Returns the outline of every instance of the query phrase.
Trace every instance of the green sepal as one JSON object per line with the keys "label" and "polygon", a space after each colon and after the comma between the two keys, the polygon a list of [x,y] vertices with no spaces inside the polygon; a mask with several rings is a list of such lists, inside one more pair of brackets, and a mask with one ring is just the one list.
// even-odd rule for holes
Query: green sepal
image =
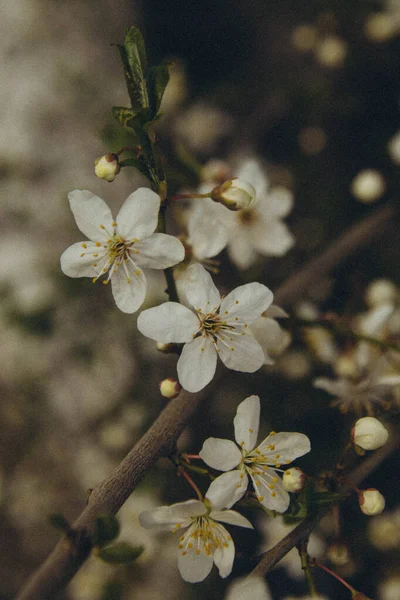
{"label": "green sepal", "polygon": [[126,107],[115,106],[111,108],[114,119],[123,127],[132,127],[132,123],[138,115],[138,111],[134,111],[133,109]]}
{"label": "green sepal", "polygon": [[134,547],[129,544],[125,542],[120,542],[110,546],[109,546],[98,551],[96,554],[101,560],[110,564],[124,564],[132,562],[136,560],[144,551],[144,547],[140,546]]}
{"label": "green sepal", "polygon": [[147,82],[150,106],[154,120],[157,117],[165,90],[169,81],[169,65],[165,63],[149,68],[147,78]]}
{"label": "green sepal", "polygon": [[49,521],[53,528],[54,528],[67,534],[71,531],[71,526],[69,522],[64,515],[56,513],[49,515]]}
{"label": "green sepal", "polygon": [[310,499],[310,503],[313,509],[318,508],[326,506],[334,503],[339,501],[343,496],[337,493],[333,492],[318,492],[320,493],[313,492]]}
{"label": "green sepal", "polygon": [[92,536],[92,541],[94,546],[102,547],[109,543],[116,538],[119,534],[120,530],[120,526],[117,518],[113,515],[103,515],[96,518],[94,528],[94,532]]}

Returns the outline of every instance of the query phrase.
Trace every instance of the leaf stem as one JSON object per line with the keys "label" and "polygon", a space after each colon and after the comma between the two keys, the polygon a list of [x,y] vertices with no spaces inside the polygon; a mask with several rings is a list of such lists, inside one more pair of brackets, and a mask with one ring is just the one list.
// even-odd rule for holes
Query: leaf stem
{"label": "leaf stem", "polygon": [[300,556],[301,562],[301,566],[305,574],[311,597],[317,597],[318,595],[315,584],[312,572],[310,558],[307,551],[308,539],[303,541],[299,544],[298,549]]}

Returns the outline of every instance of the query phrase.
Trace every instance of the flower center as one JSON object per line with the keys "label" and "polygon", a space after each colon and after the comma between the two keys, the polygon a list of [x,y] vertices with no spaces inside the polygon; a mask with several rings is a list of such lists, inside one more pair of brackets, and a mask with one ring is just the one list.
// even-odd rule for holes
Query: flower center
{"label": "flower center", "polygon": [[242,225],[247,226],[253,223],[256,219],[256,212],[252,209],[248,210],[244,210],[238,211],[237,217]]}
{"label": "flower center", "polygon": [[180,537],[178,548],[181,550],[184,556],[187,552],[194,549],[198,556],[203,552],[210,557],[218,548],[224,547],[228,547],[231,537],[226,529],[221,525],[215,521],[207,517],[197,517],[183,536]]}
{"label": "flower center", "polygon": [[119,262],[128,254],[129,256],[129,250],[132,245],[132,242],[127,243],[117,234],[115,234],[112,239],[108,243],[108,251],[107,253],[110,261],[114,262],[115,260],[119,260]]}

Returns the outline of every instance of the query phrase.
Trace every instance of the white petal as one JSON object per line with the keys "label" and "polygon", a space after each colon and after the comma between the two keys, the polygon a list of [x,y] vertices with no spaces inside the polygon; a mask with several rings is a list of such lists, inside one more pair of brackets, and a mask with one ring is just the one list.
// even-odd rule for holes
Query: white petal
{"label": "white petal", "polygon": [[261,198],[257,208],[268,220],[285,216],[293,209],[293,195],[291,191],[281,186],[273,188],[262,200]]}
{"label": "white petal", "polygon": [[184,260],[185,251],[183,244],[176,238],[170,235],[159,233],[155,233],[144,240],[137,242],[133,247],[131,251],[131,256],[136,263],[143,268],[164,269],[172,266]]}
{"label": "white petal", "polygon": [[236,444],[230,440],[215,438],[211,437],[205,441],[199,455],[206,464],[215,469],[222,471],[229,471],[237,466],[242,461],[242,455]]}
{"label": "white petal", "polygon": [[[94,242],[88,241],[74,244],[64,251],[60,259],[62,272],[71,277],[97,277],[104,262],[105,251],[104,248],[98,248]],[[98,253],[98,257],[92,256]],[[93,265],[100,265],[100,267]]]}
{"label": "white petal", "polygon": [[247,398],[239,404],[234,421],[235,438],[240,447],[244,448],[247,451],[251,451],[255,446],[257,441],[260,417],[260,400],[258,396],[254,395]]}
{"label": "white petal", "polygon": [[277,305],[273,304],[267,309],[263,316],[273,319],[276,318],[288,318],[289,314],[283,309]]}
{"label": "white petal", "polygon": [[257,253],[254,251],[253,246],[251,232],[247,227],[240,226],[235,228],[231,233],[228,246],[228,253],[233,263],[243,270],[249,268],[255,261],[257,257]]}
{"label": "white petal", "polygon": [[[144,302],[147,290],[147,283],[146,278],[142,270],[138,267],[134,267],[129,263],[121,263],[117,270],[113,272],[111,279],[112,292],[117,306],[121,311],[130,314],[134,313]],[[125,271],[124,265],[128,271]]]}
{"label": "white petal", "polygon": [[350,391],[350,382],[345,381],[340,379],[336,380],[331,379],[323,377],[313,379],[313,386],[318,389],[321,389],[333,395],[343,396]]}
{"label": "white petal", "polygon": [[[69,203],[79,229],[83,233],[91,240],[105,243],[112,235],[114,231],[112,214],[106,203],[99,197],[87,190],[74,190],[68,194]],[[103,225],[104,229],[100,227]]]}
{"label": "white petal", "polygon": [[227,595],[224,596],[225,600],[243,600],[247,599],[256,600],[273,600],[269,592],[266,582],[260,577],[251,575],[243,579],[236,579],[229,587]]}
{"label": "white petal", "polygon": [[[281,513],[285,512],[289,506],[290,502],[290,496],[283,487],[282,480],[277,476],[275,471],[269,469],[267,472],[269,476],[263,475],[255,477],[257,478],[252,477],[255,490],[259,501],[264,507],[270,510],[274,510]],[[270,489],[269,485],[272,483],[271,475],[275,474],[277,481],[274,482],[274,488]],[[258,486],[256,483],[257,480]]]}
{"label": "white petal", "polygon": [[265,286],[256,282],[240,286],[228,294],[221,302],[221,315],[226,315],[226,319],[230,322],[234,323],[234,318],[238,317],[242,323],[249,323],[253,322],[260,317],[263,312],[271,305],[273,298],[273,293]]}
{"label": "white petal", "polygon": [[228,240],[229,230],[232,225],[232,217],[227,208],[208,199],[195,201],[194,205],[190,212],[188,220],[188,229],[189,241],[191,245],[195,256],[200,259],[213,257],[220,253],[227,244]]}
{"label": "white petal", "polygon": [[222,342],[218,338],[218,344],[219,356],[224,364],[231,369],[244,372],[256,372],[264,363],[265,358],[262,348],[258,343],[251,335],[246,333],[245,335],[238,335]]}
{"label": "white petal", "polygon": [[260,221],[254,229],[254,235],[253,242],[254,246],[260,254],[271,256],[281,256],[287,253],[290,248],[294,245],[295,239],[285,224],[278,221],[273,221],[266,224],[261,223]]}
{"label": "white petal", "polygon": [[207,555],[203,547],[200,554],[196,554],[197,546],[193,545],[193,548],[188,548],[184,555],[182,550],[178,548],[178,568],[181,575],[184,580],[190,583],[196,583],[204,580],[211,571],[213,564],[213,558],[212,554]]}
{"label": "white petal", "polygon": [[213,515],[217,511],[224,508],[229,508],[242,498],[246,491],[248,486],[248,479],[247,474],[243,471],[235,470],[223,474],[216,478],[210,485],[206,493],[206,497],[210,500],[213,508]]}
{"label": "white petal", "polygon": [[150,236],[155,230],[157,226],[160,203],[160,197],[154,192],[147,188],[140,188],[129,196],[121,208],[116,219],[118,233],[126,240],[132,240],[136,237],[139,241]]}
{"label": "white petal", "polygon": [[267,192],[269,184],[266,174],[261,164],[257,159],[251,158],[246,158],[235,172],[235,176],[251,183],[256,190],[257,198],[263,197]]}
{"label": "white petal", "polygon": [[198,337],[185,344],[177,364],[178,378],[183,388],[188,391],[194,393],[199,391],[205,387],[212,379],[215,373],[217,360],[217,355],[214,347],[211,341],[207,338]]}
{"label": "white petal", "polygon": [[169,506],[161,506],[141,513],[139,517],[139,521],[142,526],[148,529],[155,529],[159,531],[170,531],[175,529],[176,525],[191,522],[194,517],[205,515],[207,510],[203,503],[197,500],[189,500],[189,501],[177,503]]}
{"label": "white petal", "polygon": [[219,307],[221,300],[220,294],[213,281],[210,274],[198,262],[188,268],[185,277],[184,289],[187,300],[196,310],[200,310],[204,314],[208,314],[209,312],[213,312]]}
{"label": "white petal", "polygon": [[311,446],[309,438],[305,434],[294,432],[282,432],[267,436],[258,447],[261,453],[268,452],[267,446],[273,444],[274,446],[273,454],[280,454],[279,461],[282,465],[287,461],[291,461],[307,453],[311,450]]}
{"label": "white petal", "polygon": [[199,321],[195,314],[189,309],[178,303],[172,302],[167,302],[159,306],[145,310],[138,316],[137,326],[140,332],[151,339],[164,343],[178,343],[190,341],[199,329]]}
{"label": "white petal", "polygon": [[233,565],[235,554],[235,549],[233,541],[231,539],[227,542],[227,546],[223,545],[216,549],[213,556],[214,562],[217,567],[219,571],[220,578],[225,578],[231,573]]}
{"label": "white petal", "polygon": [[247,519],[239,513],[235,511],[231,510],[223,510],[221,511],[211,511],[210,516],[213,520],[233,525],[251,529],[254,529],[253,526],[248,519]]}
{"label": "white petal", "polygon": [[[281,327],[278,322],[271,318],[261,316],[256,322],[251,325],[251,331],[256,339],[262,347],[267,357],[269,353],[273,355],[277,355],[283,352],[291,342],[291,335]],[[267,364],[270,364],[274,362],[270,359]]]}

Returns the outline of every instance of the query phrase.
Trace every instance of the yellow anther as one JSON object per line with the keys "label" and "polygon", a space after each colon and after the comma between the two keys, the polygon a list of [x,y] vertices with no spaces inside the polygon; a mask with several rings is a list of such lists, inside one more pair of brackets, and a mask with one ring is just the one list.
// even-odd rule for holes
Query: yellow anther
{"label": "yellow anther", "polygon": [[97,277],[96,277],[92,279],[92,283],[96,283],[97,279]]}
{"label": "yellow anther", "polygon": [[281,458],[280,457],[280,454],[276,454],[275,457],[277,459]]}
{"label": "yellow anther", "polygon": [[290,460],[286,460],[285,463],[286,464],[290,464],[291,461]]}
{"label": "yellow anther", "polygon": [[102,284],[103,283],[105,285],[107,285],[109,282],[109,280],[103,280]]}
{"label": "yellow anther", "polygon": [[230,350],[233,351],[234,351],[234,347],[231,347]]}
{"label": "yellow anther", "polygon": [[101,243],[100,242],[96,242],[96,247],[100,247],[101,245]]}
{"label": "yellow anther", "polygon": [[237,300],[235,300],[235,304],[239,304],[239,301]]}
{"label": "yellow anther", "polygon": [[276,492],[272,492],[271,495],[272,497],[276,497]]}
{"label": "yellow anther", "polygon": [[93,257],[98,257],[98,253],[93,253]]}
{"label": "yellow anther", "polygon": [[280,468],[281,466],[281,464],[280,463],[276,463],[275,467],[276,465],[276,468]]}
{"label": "yellow anther", "polygon": [[238,317],[235,317],[235,321],[238,321]]}
{"label": "yellow anther", "polygon": [[276,432],[275,431],[271,431],[269,435],[271,436],[276,435]]}
{"label": "yellow anther", "polygon": [[247,328],[249,326],[246,324],[244,324],[244,328]]}
{"label": "yellow anther", "polygon": [[130,284],[131,283],[131,279],[129,278],[127,278],[127,283]]}
{"label": "yellow anther", "polygon": [[201,550],[200,549],[196,549],[196,554],[199,555],[201,554]]}
{"label": "yellow anther", "polygon": [[135,273],[135,275],[139,276],[141,272],[139,271],[141,270],[136,270]]}
{"label": "yellow anther", "polygon": [[133,243],[135,243],[139,241],[137,238],[135,238],[131,241],[133,241]]}
{"label": "yellow anther", "polygon": [[261,503],[264,499],[264,497],[262,496],[258,496],[257,498]]}
{"label": "yellow anther", "polygon": [[225,313],[223,314],[226,314],[227,316],[228,312],[227,310],[223,312]]}
{"label": "yellow anther", "polygon": [[203,347],[200,349],[203,353],[204,352],[204,348]]}
{"label": "yellow anther", "polygon": [[104,230],[105,229],[104,225],[100,224],[100,228]]}
{"label": "yellow anther", "polygon": [[184,551],[182,552],[182,556],[184,556],[188,553],[185,551]]}
{"label": "yellow anther", "polygon": [[252,433],[253,432],[253,428],[249,428],[249,432]]}
{"label": "yellow anther", "polygon": [[117,227],[117,223],[115,222],[113,222],[112,225],[113,227]]}
{"label": "yellow anther", "polygon": [[189,543],[188,546],[188,548],[191,548],[189,549],[193,548],[193,544],[191,543]]}
{"label": "yellow anther", "polygon": [[85,256],[85,253],[81,253],[80,256],[81,257]]}

